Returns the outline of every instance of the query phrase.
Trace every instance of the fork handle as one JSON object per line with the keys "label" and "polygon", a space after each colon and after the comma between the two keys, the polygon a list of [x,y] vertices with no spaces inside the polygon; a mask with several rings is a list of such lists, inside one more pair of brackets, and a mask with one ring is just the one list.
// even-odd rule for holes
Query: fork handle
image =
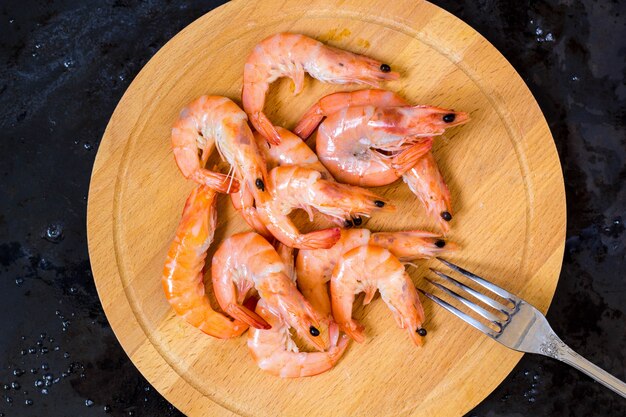
{"label": "fork handle", "polygon": [[626,384],[578,354],[568,346],[564,344],[561,348],[557,359],[575,368],[584,373],[613,391],[626,398]]}

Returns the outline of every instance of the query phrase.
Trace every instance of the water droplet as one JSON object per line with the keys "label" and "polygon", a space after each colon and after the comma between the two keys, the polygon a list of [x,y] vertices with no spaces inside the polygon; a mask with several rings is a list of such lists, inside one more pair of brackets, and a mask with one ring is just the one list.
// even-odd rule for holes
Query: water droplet
{"label": "water droplet", "polygon": [[5,401],[10,404],[10,403],[14,402],[13,401],[12,397],[6,396],[5,397]]}
{"label": "water droplet", "polygon": [[40,49],[42,46],[42,44],[40,43],[36,43],[35,46],[36,49]]}
{"label": "water droplet", "polygon": [[146,391],[146,392],[150,391],[150,387],[149,386],[145,386],[147,387],[144,387],[144,391]]}
{"label": "water droplet", "polygon": [[86,399],[85,401],[85,405],[88,407],[92,407],[94,404],[94,402],[90,399]]}
{"label": "water droplet", "polygon": [[541,35],[543,34],[543,30],[542,29],[538,27],[537,29],[536,27],[535,34],[537,35]]}
{"label": "water droplet", "polygon": [[534,375],[533,378],[533,380],[538,381],[540,378],[540,376],[538,375]]}
{"label": "water droplet", "polygon": [[47,335],[45,334],[47,333],[40,333],[40,336],[38,336],[42,339],[45,339]]}
{"label": "water droplet", "polygon": [[549,32],[545,37],[545,41],[550,42],[554,41],[554,37],[552,33]]}
{"label": "water droplet", "polygon": [[26,349],[22,349],[20,352],[21,355],[26,355],[28,353]]}
{"label": "water droplet", "polygon": [[42,379],[37,379],[34,384],[36,388],[42,387],[44,385],[44,381],[40,380]]}
{"label": "water droplet", "polygon": [[92,150],[92,148],[93,148],[91,143],[89,142],[85,142],[83,145],[84,149],[88,151]]}
{"label": "water droplet", "polygon": [[48,363],[42,363],[41,368],[43,370],[49,370],[49,366]]}
{"label": "water droplet", "polygon": [[6,390],[10,390],[10,388],[11,388],[9,384],[3,384],[3,389]]}
{"label": "water droplet", "polygon": [[531,398],[528,398],[528,402],[531,403],[533,403],[537,400],[533,397],[529,397]]}
{"label": "water droplet", "polygon": [[45,380],[44,383],[45,386],[48,387],[52,386],[52,381],[49,380]]}
{"label": "water droplet", "polygon": [[41,394],[47,395],[49,392],[47,388],[42,388],[41,390]]}
{"label": "water droplet", "polygon": [[29,348],[28,349],[28,353],[33,354],[35,354],[37,351],[35,347],[31,347]]}
{"label": "water droplet", "polygon": [[38,373],[38,369],[36,368],[31,368],[30,370],[31,374],[36,374]]}
{"label": "water droplet", "polygon": [[525,372],[524,370],[524,375],[527,376],[530,374],[530,371],[526,370]]}
{"label": "water droplet", "polygon": [[52,337],[51,337],[48,339],[49,343],[52,343],[56,340]]}
{"label": "water droplet", "polygon": [[26,399],[25,401],[25,405],[27,405],[28,406],[33,405],[33,400],[31,399]]}
{"label": "water droplet", "polygon": [[17,377],[19,377],[24,374],[24,371],[18,368],[17,367],[14,371],[13,369],[13,375]]}
{"label": "water droplet", "polygon": [[60,378],[58,376],[56,379],[55,377],[52,381],[53,384],[56,384],[60,382]]}
{"label": "water droplet", "polygon": [[72,286],[69,290],[71,294],[75,294],[79,291],[78,290],[77,288]]}
{"label": "water droplet", "polygon": [[62,224],[58,223],[50,223],[47,227],[44,233],[43,237],[50,242],[57,243],[63,240],[64,236],[63,235],[63,228]]}
{"label": "water droplet", "polygon": [[51,380],[53,379],[53,375],[50,373],[46,373],[46,375],[45,373],[43,377],[44,379],[45,380]]}
{"label": "water droplet", "polygon": [[68,69],[74,66],[74,61],[70,58],[66,58],[63,62],[63,66]]}
{"label": "water droplet", "polygon": [[43,342],[40,340],[36,342],[36,344],[38,347],[42,347],[43,346]]}
{"label": "water droplet", "polygon": [[59,346],[55,346],[54,349],[54,351],[59,351],[60,349],[60,347]]}
{"label": "water droplet", "polygon": [[55,313],[58,317],[59,316],[61,315],[61,311],[60,310],[56,310]]}
{"label": "water droplet", "polygon": [[21,277],[19,277],[15,279],[15,281],[16,285],[20,286],[24,283],[24,279]]}
{"label": "water droplet", "polygon": [[108,405],[104,405],[103,410],[105,413],[109,413],[111,411],[111,407]]}
{"label": "water droplet", "polygon": [[70,358],[70,354],[67,352],[66,351],[63,355],[65,359],[69,359]]}
{"label": "water droplet", "polygon": [[15,390],[19,390],[21,388],[20,384],[16,381],[13,381],[11,384],[11,388],[13,388]]}

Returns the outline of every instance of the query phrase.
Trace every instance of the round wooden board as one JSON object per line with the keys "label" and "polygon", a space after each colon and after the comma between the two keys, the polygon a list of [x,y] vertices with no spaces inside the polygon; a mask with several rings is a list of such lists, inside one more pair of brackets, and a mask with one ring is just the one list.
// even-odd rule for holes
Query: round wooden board
{"label": "round wooden board", "polygon": [[[397,327],[380,299],[354,313],[366,324],[368,340],[362,345],[353,343],[336,368],[320,376],[295,380],[282,380],[259,371],[247,352],[245,337],[226,341],[209,338],[174,315],[160,288],[162,266],[188,192],[193,186],[179,174],[170,149],[170,128],[181,107],[202,94],[224,95],[239,102],[244,61],[254,45],[266,36],[283,31],[302,33],[342,48],[375,57],[403,74],[400,80],[386,85],[414,103],[429,104],[471,112],[471,123],[452,129],[436,145],[434,153],[451,189],[455,211],[450,238],[463,248],[450,259],[484,275],[546,312],[556,287],[562,259],[566,218],[563,180],[556,150],[543,115],[521,78],[493,46],[466,24],[432,4],[412,0],[326,1],[231,1],[197,20],[162,48],[137,76],[117,107],[102,140],[93,171],[88,208],[88,241],[94,276],[103,307],[120,342],[138,369],[169,401],[189,416],[226,415],[263,416],[365,416],[376,415],[451,416],[464,414],[488,395],[507,375],[522,355],[506,349],[425,300],[427,337],[424,348],[415,348]],[[275,123],[291,128],[305,109],[323,95],[341,88],[308,79],[302,94],[293,97],[290,82],[283,80],[270,90],[266,111]],[[373,230],[435,229],[403,182],[376,189],[398,204],[397,213],[373,217],[367,226]],[[223,238],[248,228],[225,197],[220,197],[216,241],[209,255]],[[432,289],[422,280],[433,260],[408,269],[417,285]]]}

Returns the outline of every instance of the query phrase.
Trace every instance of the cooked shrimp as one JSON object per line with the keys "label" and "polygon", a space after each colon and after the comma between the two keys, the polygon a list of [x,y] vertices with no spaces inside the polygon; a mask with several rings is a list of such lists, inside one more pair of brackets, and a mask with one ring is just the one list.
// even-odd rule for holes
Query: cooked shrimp
{"label": "cooked shrimp", "polygon": [[325,117],[348,107],[367,106],[388,107],[405,106],[409,104],[405,100],[395,93],[387,90],[371,89],[365,89],[349,92],[341,92],[333,93],[321,98],[317,103],[310,107],[300,120],[294,130],[295,134],[304,139],[309,137]]}
{"label": "cooked shrimp", "polygon": [[[416,165],[402,174],[403,179],[415,195],[422,201],[431,217],[436,219],[445,234],[449,231],[448,223],[452,218],[451,200],[449,191],[433,157],[431,153],[425,153],[424,157],[417,160]],[[321,99],[307,111],[296,127],[295,132],[302,137],[307,137],[317,126],[323,118],[344,108],[349,107],[372,105],[379,107],[409,105],[406,101],[395,93],[388,91],[367,89],[352,92],[334,93],[326,96]],[[384,163],[377,166],[366,165],[367,161],[361,163],[354,171],[364,172],[359,176],[364,177],[370,170],[375,173],[381,184],[386,181],[393,182],[395,178],[402,171],[394,170],[390,167],[386,168]],[[350,164],[348,158],[343,158],[343,164]],[[353,182],[358,185],[365,185],[361,182]],[[341,178],[347,183],[346,178]],[[356,166],[357,162],[352,162]]]}
{"label": "cooked shrimp", "polygon": [[399,328],[406,329],[414,343],[419,346],[423,343],[419,335],[425,334],[421,324],[425,318],[424,312],[415,287],[403,265],[389,250],[373,245],[365,245],[353,249],[343,254],[331,277],[331,287],[332,309],[334,317],[340,328],[360,344],[365,340],[364,327],[351,317],[355,294],[362,292],[366,293],[363,305],[370,303],[378,289],[382,298],[392,312]]}
{"label": "cooked shrimp", "polygon": [[[201,168],[206,162],[215,144],[223,159],[229,163],[237,179],[242,180],[242,195],[234,198],[234,202],[239,203],[243,216],[248,220],[250,216],[254,216],[252,204],[270,198],[265,186],[267,174],[265,163],[247,123],[247,114],[228,98],[219,96],[201,96],[186,107],[181,113],[172,130],[172,143],[175,157],[179,167],[184,175],[202,183],[206,172]],[[200,149],[201,157],[197,156]],[[251,221],[253,228],[255,223]]]}
{"label": "cooked shrimp", "polygon": [[263,111],[266,94],[271,83],[281,77],[290,77],[293,81],[296,95],[303,89],[305,72],[314,78],[324,82],[339,84],[356,83],[377,87],[381,81],[398,79],[399,74],[391,71],[390,66],[366,57],[326,45],[318,41],[303,35],[288,33],[279,33],[265,39],[255,46],[244,67],[242,102],[253,126],[272,144],[280,144],[280,136]]}
{"label": "cooked shrimp", "polygon": [[388,201],[367,190],[360,188],[321,179],[321,175],[317,170],[293,166],[280,166],[271,170],[269,176],[269,182],[273,197],[271,201],[257,208],[270,232],[283,243],[289,246],[302,249],[329,248],[339,239],[340,234],[339,229],[327,229],[302,235],[287,215],[295,209],[300,208],[306,210],[312,219],[312,208],[329,216],[352,223],[354,219],[368,216],[377,211],[391,211],[395,209]]}
{"label": "cooked shrimp", "polygon": [[316,310],[329,320],[332,320],[330,302],[327,285],[330,280],[334,269],[342,255],[354,248],[370,244],[376,245],[387,249],[402,262],[406,262],[433,257],[456,249],[456,245],[441,238],[438,234],[422,231],[376,232],[372,233],[366,229],[355,229],[351,230],[342,230],[341,237],[337,243],[329,249],[300,250],[296,259],[296,272],[299,289]]}
{"label": "cooked shrimp", "polygon": [[229,338],[241,335],[249,327],[245,323],[237,320],[233,321],[226,316],[213,310],[206,294],[203,279],[203,270],[207,251],[213,239],[216,222],[216,191],[204,185],[198,185],[191,193],[186,202],[178,229],[168,252],[162,276],[162,285],[167,299],[177,314],[183,317],[187,322],[212,336],[219,338]]}
{"label": "cooked shrimp", "polygon": [[212,278],[216,297],[222,309],[232,316],[256,328],[268,329],[270,326],[264,318],[242,305],[248,293],[253,287],[273,314],[277,315],[320,351],[326,350],[330,341],[320,335],[318,315],[309,303],[297,289],[296,285],[288,275],[284,263],[272,245],[255,232],[235,234],[223,241],[214,256],[212,264]]}
{"label": "cooked shrimp", "polygon": [[345,351],[349,340],[346,335],[339,336],[338,328],[335,324],[330,330],[330,347],[324,352],[300,352],[297,346],[292,339],[289,330],[289,325],[279,317],[271,312],[262,299],[257,305],[256,312],[272,326],[270,330],[251,329],[248,335],[248,348],[254,360],[261,369],[279,377],[292,378],[316,375],[330,370],[338,361]]}
{"label": "cooked shrimp", "polygon": [[371,175],[370,172],[376,172],[376,164],[395,165],[399,174],[408,170],[423,155],[431,149],[430,136],[442,134],[446,128],[464,123],[470,118],[466,113],[428,106],[381,107],[370,106],[348,107],[330,115],[326,119],[319,127],[316,142],[316,150],[319,158],[337,180],[355,185],[374,186],[387,184],[387,178],[381,181],[379,174]]}
{"label": "cooked shrimp", "polygon": [[427,153],[408,171],[403,176],[403,180],[414,194],[421,200],[430,216],[437,221],[444,234],[448,232],[450,227],[448,223],[452,218],[452,212],[450,192],[431,153]]}

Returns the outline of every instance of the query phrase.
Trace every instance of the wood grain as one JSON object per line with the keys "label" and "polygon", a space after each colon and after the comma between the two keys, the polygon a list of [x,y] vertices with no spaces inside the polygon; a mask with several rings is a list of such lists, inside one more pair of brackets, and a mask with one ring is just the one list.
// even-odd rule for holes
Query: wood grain
{"label": "wood grain", "polygon": [[[565,232],[565,199],[561,169],[550,131],[536,102],[518,74],[493,46],[466,24],[431,3],[411,0],[327,1],[238,1],[230,2],[197,20],[164,46],[137,76],[117,107],[104,134],[93,171],[88,204],[89,251],[98,291],[109,321],[125,351],[148,380],[179,409],[190,416],[225,415],[262,416],[368,416],[372,415],[451,416],[464,414],[490,393],[507,375],[522,355],[504,348],[425,300],[428,334],[424,348],[416,349],[396,326],[380,299],[354,314],[367,325],[367,343],[353,344],[335,369],[318,377],[285,381],[260,372],[248,355],[245,338],[223,341],[208,337],[176,317],[163,296],[160,282],[162,266],[185,199],[192,186],[177,170],[170,148],[170,128],[181,107],[201,94],[225,95],[239,102],[244,61],[252,47],[265,36],[285,30],[309,35],[336,46],[375,57],[401,72],[403,78],[386,86],[413,102],[470,111],[472,119],[467,125],[452,129],[435,145],[435,155],[451,189],[455,213],[450,238],[463,246],[451,259],[515,292],[545,312],[553,296],[561,266]],[[308,79],[303,93],[294,97],[286,80],[271,88],[266,109],[272,121],[291,129],[305,109],[323,95],[341,89]],[[376,216],[366,225],[373,230],[433,229],[422,208],[402,182],[375,189],[399,205],[396,214]],[[248,228],[226,198],[220,198],[217,240]],[[432,262],[425,262],[409,271],[417,285],[429,288],[422,278]]]}

